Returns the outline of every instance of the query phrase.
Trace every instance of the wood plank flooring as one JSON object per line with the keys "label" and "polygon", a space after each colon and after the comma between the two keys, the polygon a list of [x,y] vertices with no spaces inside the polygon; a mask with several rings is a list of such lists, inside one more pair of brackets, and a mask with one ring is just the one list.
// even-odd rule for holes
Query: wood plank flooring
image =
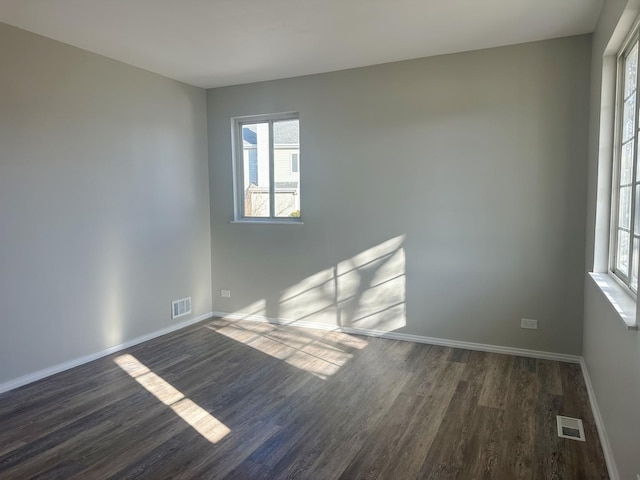
{"label": "wood plank flooring", "polygon": [[[0,395],[0,479],[96,479],[117,478],[190,479],[603,479],[608,477],[579,365],[267,324],[213,319]],[[556,414],[583,418],[586,443],[556,437]]]}

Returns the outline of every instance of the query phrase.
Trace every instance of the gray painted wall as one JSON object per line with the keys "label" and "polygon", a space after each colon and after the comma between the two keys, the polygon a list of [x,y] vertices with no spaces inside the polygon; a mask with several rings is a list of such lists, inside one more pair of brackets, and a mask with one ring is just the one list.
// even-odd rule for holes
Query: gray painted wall
{"label": "gray painted wall", "polygon": [[587,279],[585,292],[584,357],[616,465],[621,479],[635,479],[636,473],[640,473],[640,462],[638,453],[640,449],[640,414],[638,408],[640,400],[640,342],[638,332],[631,332],[625,329],[622,322],[602,293],[591,279]]}
{"label": "gray painted wall", "polygon": [[195,316],[211,311],[209,206],[205,91],[2,24],[0,24],[0,296],[2,332],[0,336],[0,383],[170,326],[170,300],[192,294]]}
{"label": "gray painted wall", "polygon": [[[213,310],[246,313],[573,354],[581,354],[583,297],[586,173],[590,53],[591,36],[574,37],[241,86],[207,90],[211,200]],[[230,224],[233,217],[232,168],[230,117],[288,111],[300,112],[303,226]],[[522,317],[539,319],[539,331],[521,330]],[[220,288],[232,289],[232,298],[220,298]]]}
{"label": "gray painted wall", "polygon": [[[626,329],[610,303],[589,277],[586,278],[583,353],[618,471],[621,479],[635,479],[640,470],[640,334]],[[593,39],[591,81],[589,147],[589,170],[587,212],[588,216],[586,263],[587,270],[606,271],[609,230],[609,211],[613,116],[615,85],[615,59],[616,47],[640,12],[638,0],[608,0],[604,5]],[[607,73],[603,78],[603,67]]]}

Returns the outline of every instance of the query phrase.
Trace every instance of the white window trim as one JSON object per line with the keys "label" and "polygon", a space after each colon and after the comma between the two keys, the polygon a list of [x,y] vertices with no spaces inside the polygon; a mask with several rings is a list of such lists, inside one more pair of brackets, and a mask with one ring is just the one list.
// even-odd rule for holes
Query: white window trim
{"label": "white window trim", "polygon": [[[618,95],[624,95],[623,86],[624,78],[621,74],[619,58],[626,52],[638,33],[640,17],[627,18],[624,23],[619,24],[610,43],[606,48],[603,58],[602,71],[602,93],[600,109],[598,169],[597,187],[599,191],[596,201],[596,229],[594,239],[593,271],[588,274],[596,289],[600,291],[624,327],[629,331],[637,331],[639,326],[637,319],[640,318],[639,305],[636,301],[636,295],[613,272],[611,268],[615,260],[614,252],[615,244],[614,236],[617,223],[618,172],[620,160],[619,151],[621,144],[619,136],[622,113],[619,106],[622,102]],[[611,108],[611,100],[615,108]]]}
{"label": "white window trim", "polygon": [[626,289],[621,288],[621,284],[613,275],[606,273],[595,273],[591,272],[589,276],[613,308],[617,315],[623,323],[627,330],[638,330],[637,315],[637,307],[635,299],[631,297]]}
{"label": "white window trim", "polygon": [[299,225],[303,224],[301,217],[279,217],[273,216],[273,210],[270,217],[244,217],[244,201],[243,190],[240,186],[240,178],[244,175],[243,168],[243,157],[242,124],[252,123],[270,122],[269,149],[270,201],[271,209],[275,204],[274,171],[274,155],[273,122],[278,121],[299,119],[299,112],[284,112],[282,113],[253,115],[245,116],[239,116],[231,118],[232,152],[233,167],[232,171],[233,177],[234,219],[229,223],[240,224],[264,224],[287,225]]}
{"label": "white window trim", "polygon": [[272,220],[268,218],[263,219],[257,218],[256,219],[250,218],[239,220],[233,220],[228,223],[235,224],[242,224],[246,225],[255,224],[285,225],[304,225],[304,222],[298,220],[292,221],[283,218],[283,220]]}

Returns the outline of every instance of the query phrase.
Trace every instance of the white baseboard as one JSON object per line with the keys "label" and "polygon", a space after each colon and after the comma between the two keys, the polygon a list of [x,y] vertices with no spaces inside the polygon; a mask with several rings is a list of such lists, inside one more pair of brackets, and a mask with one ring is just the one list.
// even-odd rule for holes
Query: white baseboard
{"label": "white baseboard", "polygon": [[550,352],[508,347],[454,340],[400,333],[331,325],[327,324],[283,319],[248,314],[213,311],[212,316],[233,320],[244,320],[315,329],[337,331],[353,334],[406,341],[457,348],[512,355],[534,358],[559,361],[578,364],[582,361],[580,356]]}
{"label": "white baseboard", "polygon": [[204,320],[213,316],[212,311],[194,318],[184,321],[163,329],[133,339],[97,352],[43,369],[0,384],[0,393],[8,391],[75,367],[144,342],[186,327]]}
{"label": "white baseboard", "polygon": [[584,358],[581,358],[580,363],[591,406],[594,419],[598,432],[601,445],[605,459],[610,480],[619,480],[619,476],[613,455],[604,424],[597,402],[596,398]]}

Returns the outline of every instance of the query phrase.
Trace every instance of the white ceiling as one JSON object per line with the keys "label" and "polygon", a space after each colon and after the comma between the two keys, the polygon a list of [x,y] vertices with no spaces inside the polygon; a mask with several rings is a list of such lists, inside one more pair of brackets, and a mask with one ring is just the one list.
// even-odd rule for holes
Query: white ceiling
{"label": "white ceiling", "polygon": [[0,0],[0,21],[169,77],[202,87],[213,87],[310,74],[440,54],[457,52],[593,32],[603,0]]}

